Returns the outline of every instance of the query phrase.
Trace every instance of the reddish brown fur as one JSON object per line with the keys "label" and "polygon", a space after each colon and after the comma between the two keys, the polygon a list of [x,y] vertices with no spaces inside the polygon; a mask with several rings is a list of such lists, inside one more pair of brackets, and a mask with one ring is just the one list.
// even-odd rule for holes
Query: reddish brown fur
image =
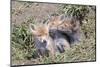
{"label": "reddish brown fur", "polygon": [[48,30],[44,27],[40,27],[36,29],[37,34],[35,35],[42,36],[48,35]]}

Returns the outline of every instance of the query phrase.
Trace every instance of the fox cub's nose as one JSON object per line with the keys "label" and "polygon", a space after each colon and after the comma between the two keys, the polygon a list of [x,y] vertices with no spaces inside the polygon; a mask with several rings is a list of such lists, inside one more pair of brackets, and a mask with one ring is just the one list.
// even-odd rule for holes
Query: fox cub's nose
{"label": "fox cub's nose", "polygon": [[43,43],[46,43],[46,40],[43,40]]}

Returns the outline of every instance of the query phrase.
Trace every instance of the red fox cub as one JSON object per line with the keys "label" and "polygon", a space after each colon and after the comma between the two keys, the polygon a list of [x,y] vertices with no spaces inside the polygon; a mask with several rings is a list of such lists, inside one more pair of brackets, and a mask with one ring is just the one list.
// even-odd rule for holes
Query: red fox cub
{"label": "red fox cub", "polygon": [[69,38],[70,43],[76,41],[80,40],[79,39],[80,34],[79,36],[80,32],[80,24],[79,20],[78,20],[75,18],[71,16],[64,17],[66,16],[62,15],[59,15],[61,16],[51,16],[49,20],[48,21],[48,25],[50,29],[51,30],[55,30],[53,29],[57,30],[61,31],[61,32],[66,34],[68,37],[66,38]]}
{"label": "red fox cub", "polygon": [[47,51],[49,51],[49,55],[53,56],[54,57],[56,50],[55,52],[56,48],[55,44],[53,40],[49,35],[49,30],[47,25],[45,24],[40,24],[36,25],[30,24],[30,29],[35,39],[35,46],[39,54],[39,55],[43,55],[47,53]]}

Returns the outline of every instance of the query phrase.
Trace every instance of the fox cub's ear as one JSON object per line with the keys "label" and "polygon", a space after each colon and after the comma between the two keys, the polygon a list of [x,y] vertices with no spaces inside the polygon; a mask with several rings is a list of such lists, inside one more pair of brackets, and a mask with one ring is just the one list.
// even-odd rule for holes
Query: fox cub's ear
{"label": "fox cub's ear", "polygon": [[30,24],[29,26],[30,32],[33,32],[31,33],[36,34],[36,29],[35,31],[36,26],[34,24]]}

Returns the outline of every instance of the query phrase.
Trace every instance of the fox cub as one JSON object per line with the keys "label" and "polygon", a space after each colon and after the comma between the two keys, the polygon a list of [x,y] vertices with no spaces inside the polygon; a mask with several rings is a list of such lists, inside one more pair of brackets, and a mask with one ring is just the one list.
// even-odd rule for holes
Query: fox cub
{"label": "fox cub", "polygon": [[[40,24],[36,25],[30,24],[30,29],[34,37],[35,41],[35,46],[37,51],[40,56],[45,56],[47,54],[54,56],[56,51],[56,46],[53,40],[50,36],[49,33],[49,29],[47,25],[45,24]],[[49,53],[48,54],[48,52],[49,52]]]}
{"label": "fox cub", "polygon": [[[71,44],[77,41],[77,42],[80,41],[80,24],[79,19],[78,21],[75,17],[69,16],[59,15],[61,16],[55,15],[53,16],[51,16],[48,21],[49,22],[47,22],[50,29],[50,30],[56,30],[61,31],[59,32],[63,34],[61,35],[66,35],[69,42]],[[52,32],[53,31],[51,31],[51,32]]]}

